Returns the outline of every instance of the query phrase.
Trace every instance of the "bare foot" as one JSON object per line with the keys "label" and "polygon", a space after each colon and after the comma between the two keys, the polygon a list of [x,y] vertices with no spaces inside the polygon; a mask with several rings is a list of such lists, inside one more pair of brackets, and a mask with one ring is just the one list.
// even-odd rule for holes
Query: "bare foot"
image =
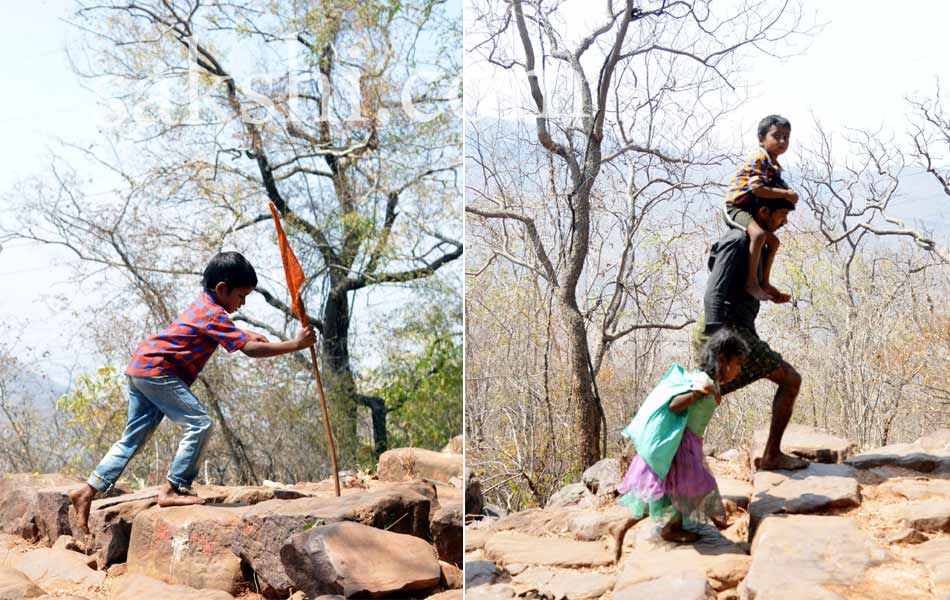
{"label": "bare foot", "polygon": [[761,287],[758,285],[747,284],[745,289],[746,293],[760,301],[767,301],[771,299],[770,295]]}
{"label": "bare foot", "polygon": [[789,302],[791,299],[791,295],[781,291],[769,284],[764,284],[762,288],[768,296],[768,299],[775,303],[780,304]]}
{"label": "bare foot", "polygon": [[174,486],[169,482],[167,482],[160,488],[157,502],[160,507],[183,506],[204,504],[205,500],[194,495],[183,494]]}
{"label": "bare foot", "polygon": [[77,516],[77,526],[84,534],[89,534],[88,521],[91,507],[91,503],[97,492],[98,491],[87,483],[83,487],[69,492],[70,499]]}
{"label": "bare foot", "polygon": [[760,470],[767,470],[771,471],[778,470],[794,470],[806,468],[809,463],[799,458],[781,453],[774,455],[763,455],[763,457],[755,459],[754,463],[756,468]]}
{"label": "bare foot", "polygon": [[661,538],[667,541],[678,543],[689,543],[698,540],[699,536],[697,533],[682,529],[681,525],[673,526],[668,525],[660,531]]}
{"label": "bare foot", "polygon": [[639,521],[631,518],[624,521],[619,521],[611,525],[608,530],[612,540],[615,556],[615,562],[619,561],[622,555],[624,537],[627,531]]}

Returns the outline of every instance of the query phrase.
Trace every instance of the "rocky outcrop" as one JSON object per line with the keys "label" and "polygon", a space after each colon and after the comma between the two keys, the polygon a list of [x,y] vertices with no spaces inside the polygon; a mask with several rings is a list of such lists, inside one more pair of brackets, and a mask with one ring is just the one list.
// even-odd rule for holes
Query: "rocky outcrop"
{"label": "rocky outcrop", "polygon": [[[0,513],[6,533],[0,532],[0,600],[27,598],[73,600],[265,600],[261,592],[282,600],[331,600],[350,596],[461,600],[462,570],[463,491],[458,476],[447,482],[418,478],[400,482],[380,481],[362,473],[341,473],[342,497],[335,496],[333,480],[287,484],[268,482],[262,486],[194,485],[193,490],[206,504],[163,508],[157,506],[158,487],[130,493],[121,490],[93,502],[87,535],[78,529],[67,493],[83,483],[60,475],[17,474],[0,477]],[[327,578],[314,577],[324,571]]]}
{"label": "rocky outcrop", "polygon": [[752,472],[752,482],[745,479],[750,470],[746,452],[732,451],[707,459],[719,483],[728,516],[719,528],[709,523],[692,529],[701,535],[696,543],[676,544],[661,540],[656,522],[648,519],[635,524],[626,508],[617,505],[611,493],[600,494],[603,478],[589,471],[581,482],[563,487],[543,508],[526,510],[500,518],[469,522],[464,541],[467,600],[610,597],[614,600],[950,600],[950,477],[941,470],[950,453],[940,432],[910,443],[859,455],[849,441],[809,428],[793,427],[783,449],[818,461],[799,471]]}
{"label": "rocky outcrop", "polygon": [[69,505],[68,491],[83,483],[81,481],[58,474],[40,474],[19,473],[4,475],[0,480],[0,532],[14,534],[31,541],[38,541],[42,538],[47,544],[52,543],[58,535],[71,533],[67,526],[66,517]]}
{"label": "rocky outcrop", "polygon": [[310,528],[342,521],[350,521],[395,532],[413,535],[425,539],[429,539],[429,522],[430,500],[407,484],[371,492],[330,498],[305,498],[288,501],[269,501],[255,505],[245,512],[240,523],[234,530],[231,550],[250,564],[267,595],[274,596],[288,593],[293,585],[280,558],[280,551],[289,537]]}
{"label": "rocky outcrop", "polygon": [[[833,435],[815,428],[793,423],[788,425],[782,439],[782,451],[817,463],[841,463],[855,452],[856,446],[847,439]],[[768,429],[760,429],[754,432],[749,456],[754,470],[754,461],[762,455],[768,435]]]}
{"label": "rocky outcrop", "polygon": [[[343,522],[313,528],[295,535],[281,548],[280,557],[295,588],[304,591],[310,599],[325,594],[337,594],[345,596],[384,597],[415,591],[428,590],[438,586],[441,579],[441,569],[432,546],[417,537],[395,533],[350,522]],[[366,557],[372,557],[371,568],[367,568]]]}

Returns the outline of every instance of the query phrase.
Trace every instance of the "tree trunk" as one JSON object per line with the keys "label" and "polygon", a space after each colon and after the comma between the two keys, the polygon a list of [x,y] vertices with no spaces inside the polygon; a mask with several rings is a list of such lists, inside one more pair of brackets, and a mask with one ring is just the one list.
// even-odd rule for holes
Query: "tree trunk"
{"label": "tree trunk", "polygon": [[600,460],[601,417],[598,402],[593,391],[593,383],[589,365],[589,350],[584,320],[571,293],[571,297],[561,297],[561,314],[568,333],[569,357],[571,372],[571,385],[570,394],[574,402],[573,419],[575,434],[576,453],[579,469],[583,470]]}
{"label": "tree trunk", "polygon": [[368,406],[372,412],[374,441],[374,453],[376,457],[387,448],[385,406],[380,399],[358,394],[350,362],[348,343],[348,332],[350,324],[349,306],[347,292],[330,291],[324,306],[322,356],[325,389],[334,437],[339,455],[339,467],[354,467],[358,451],[357,418],[357,406],[362,405]]}

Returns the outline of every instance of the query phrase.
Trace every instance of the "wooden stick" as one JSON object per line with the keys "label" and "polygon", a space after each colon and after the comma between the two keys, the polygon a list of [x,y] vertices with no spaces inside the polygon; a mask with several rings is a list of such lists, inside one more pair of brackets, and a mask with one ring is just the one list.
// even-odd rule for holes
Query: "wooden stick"
{"label": "wooden stick", "polygon": [[335,447],[331,429],[323,385],[317,364],[317,358],[314,344],[309,347],[313,368],[313,372],[317,385],[329,446],[333,471],[333,475],[335,487],[335,493],[337,497],[341,496],[341,492]]}

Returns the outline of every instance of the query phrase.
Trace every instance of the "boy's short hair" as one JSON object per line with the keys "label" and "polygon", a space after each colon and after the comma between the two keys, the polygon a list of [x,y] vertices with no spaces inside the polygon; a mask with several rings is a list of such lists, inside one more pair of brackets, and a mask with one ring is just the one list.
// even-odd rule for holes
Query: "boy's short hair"
{"label": "boy's short hair", "polygon": [[764,140],[768,132],[773,126],[788,129],[790,132],[791,128],[790,121],[782,116],[773,114],[765,117],[759,122],[757,132],[759,141]]}
{"label": "boy's short hair", "polygon": [[209,292],[213,291],[217,284],[223,282],[231,289],[246,287],[256,287],[258,280],[254,269],[244,256],[237,252],[230,251],[220,253],[213,257],[206,267],[203,273],[202,284],[204,289]]}

